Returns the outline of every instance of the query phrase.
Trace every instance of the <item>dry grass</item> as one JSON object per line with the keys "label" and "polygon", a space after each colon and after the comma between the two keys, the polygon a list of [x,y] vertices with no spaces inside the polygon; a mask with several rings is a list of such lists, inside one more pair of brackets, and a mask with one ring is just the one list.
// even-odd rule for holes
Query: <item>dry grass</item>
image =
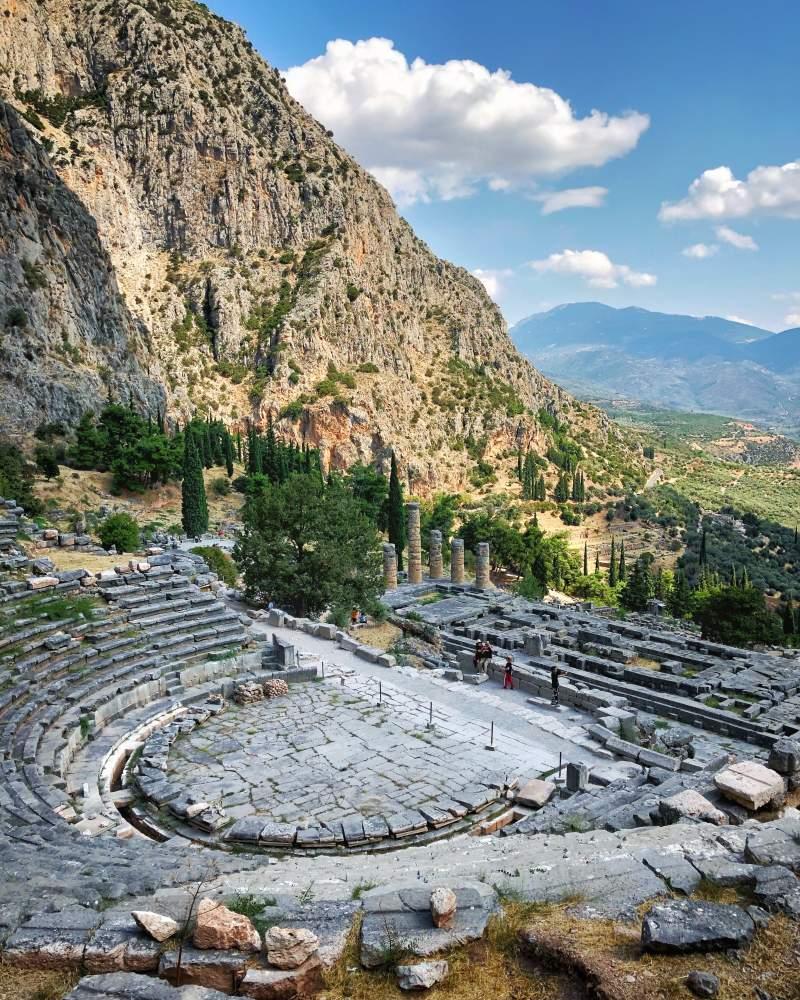
{"label": "dry grass", "polygon": [[[429,995],[448,1000],[566,1000],[575,996],[564,976],[537,968],[522,958],[517,938],[524,914],[533,912],[523,904],[511,904],[502,916],[491,919],[484,939],[445,954],[451,970],[446,981],[432,990]],[[358,957],[358,939],[361,925],[358,921],[349,937],[344,954],[337,965],[326,974],[326,988],[320,996],[325,1000],[398,1000],[409,995],[398,988],[394,971],[390,968],[368,972],[360,968]]]}
{"label": "dry grass", "polygon": [[640,656],[636,656],[629,661],[627,665],[638,667],[645,669],[657,671],[660,670],[660,662]]}
{"label": "dry grass", "polygon": [[[566,905],[547,905],[512,902],[506,905],[502,914],[491,919],[484,939],[446,954],[451,975],[430,994],[446,1000],[573,1000],[585,997],[592,981],[597,995],[618,1000],[679,1000],[689,995],[684,981],[689,972],[698,969],[714,973],[720,980],[719,1000],[739,1000],[754,997],[757,986],[779,1000],[800,1000],[800,926],[780,915],[773,918],[768,927],[758,931],[752,945],[735,958],[720,954],[676,956],[642,955],[640,948],[640,924],[605,920],[585,920],[572,915]],[[343,957],[327,975],[323,1000],[398,1000],[402,997],[392,969],[365,972],[358,963],[358,923],[351,933]],[[536,960],[524,954],[519,934],[527,928],[544,944]],[[737,899],[734,890],[710,890],[702,896],[731,903]]]}
{"label": "dry grass", "polygon": [[0,962],[0,1000],[61,1000],[78,982],[79,974],[74,972],[42,970],[17,969]]}
{"label": "dry grass", "polygon": [[395,626],[388,623],[382,623],[362,626],[352,631],[353,635],[362,643],[376,648],[387,649],[402,637],[402,630]]}
{"label": "dry grass", "polygon": [[[741,958],[729,958],[725,953],[679,956],[644,955],[640,952],[640,925],[606,921],[586,921],[571,916],[564,908],[553,907],[531,920],[529,925],[535,931],[539,928],[543,935],[555,936],[568,943],[578,953],[591,956],[593,967],[601,972],[611,996],[624,1000],[678,1000],[687,996],[685,980],[689,972],[698,969],[712,973],[720,979],[719,1000],[741,1000],[755,996],[755,988],[759,987],[780,1000],[800,1000],[800,977],[798,959],[800,948],[800,926],[783,916],[774,917],[767,928],[758,931],[752,945],[741,953]],[[734,890],[720,890],[714,894],[715,901],[734,902],[736,898]]]}
{"label": "dry grass", "polygon": [[96,572],[111,568],[121,563],[127,563],[130,555],[98,555],[65,548],[36,549],[29,545],[24,545],[28,553],[32,558],[49,558],[60,571],[76,569],[85,569],[91,572]]}

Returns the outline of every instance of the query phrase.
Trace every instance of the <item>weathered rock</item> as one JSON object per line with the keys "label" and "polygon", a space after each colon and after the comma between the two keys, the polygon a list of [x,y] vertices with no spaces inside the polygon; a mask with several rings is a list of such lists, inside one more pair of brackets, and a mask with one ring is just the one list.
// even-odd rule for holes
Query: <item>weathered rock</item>
{"label": "weathered rock", "polygon": [[54,576],[40,576],[38,577],[32,577],[28,578],[27,583],[29,589],[36,591],[47,589],[57,586],[59,582],[58,578]]}
{"label": "weathered rock", "polygon": [[448,962],[444,959],[428,962],[409,965],[397,965],[396,970],[399,988],[403,990],[426,990],[441,982],[447,977],[449,970]]}
{"label": "weathered rock", "polygon": [[725,768],[714,775],[714,783],[726,797],[752,810],[757,810],[772,802],[780,800],[784,793],[783,779],[778,773],[755,761],[742,761]]}
{"label": "weathered rock", "polygon": [[718,825],[726,825],[728,821],[727,816],[698,792],[692,789],[688,789],[659,801],[659,813],[664,823],[675,823],[686,818]]}
{"label": "weathered rock", "polygon": [[280,969],[296,969],[303,965],[317,950],[319,946],[319,941],[316,935],[308,929],[300,928],[283,928],[273,926],[266,932],[264,942],[267,953],[268,962]]}
{"label": "weathered rock", "polygon": [[129,972],[116,972],[107,974],[93,975],[82,978],[77,986],[66,996],[65,1000],[180,1000],[225,1000],[227,994],[200,986],[187,987],[179,990],[165,982],[157,980],[152,977]]}
{"label": "weathered rock", "polygon": [[680,953],[698,951],[704,952],[739,948],[749,943],[753,936],[755,928],[752,919],[742,908],[733,905],[684,900],[655,905],[646,915],[642,924],[642,946],[645,951],[659,953]]}
{"label": "weathered rock", "polygon": [[430,905],[431,913],[434,925],[439,928],[450,926],[456,913],[457,903],[456,895],[451,889],[444,887],[437,887],[431,892]]}
{"label": "weathered rock", "polygon": [[152,911],[137,910],[132,911],[131,915],[139,927],[155,940],[159,942],[163,942],[177,933],[179,926],[177,922],[170,917],[162,915]]}
{"label": "weathered rock", "polygon": [[775,743],[771,749],[768,761],[768,767],[781,775],[790,775],[800,771],[800,741],[787,738],[782,738]]}
{"label": "weathered rock", "polygon": [[515,800],[521,804],[535,808],[540,808],[546,804],[556,791],[556,786],[551,782],[538,779],[529,779],[516,791]]}
{"label": "weathered rock", "polygon": [[259,1000],[306,1000],[317,996],[323,987],[322,964],[318,956],[314,955],[297,968],[289,969],[265,969],[253,968],[248,970],[239,989],[239,994]]}
{"label": "weathered rock", "polygon": [[701,971],[691,971],[687,977],[687,987],[694,996],[702,998],[713,998],[718,995],[720,987],[719,979],[714,975],[710,973]]}
{"label": "weathered rock", "polygon": [[243,951],[258,951],[261,947],[261,937],[248,917],[242,914],[235,913],[219,902],[205,897],[198,905],[196,925],[193,935],[193,943],[196,948],[222,950],[235,949]]}

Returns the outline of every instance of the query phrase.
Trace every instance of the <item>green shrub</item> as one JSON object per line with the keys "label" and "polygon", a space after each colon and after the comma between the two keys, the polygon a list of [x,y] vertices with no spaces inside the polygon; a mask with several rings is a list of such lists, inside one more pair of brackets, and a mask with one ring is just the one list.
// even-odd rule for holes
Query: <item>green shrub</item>
{"label": "green shrub", "polygon": [[229,480],[225,476],[221,476],[215,478],[212,482],[211,486],[216,495],[221,496],[227,496],[231,491],[231,485]]}
{"label": "green shrub", "polygon": [[361,293],[361,289],[349,282],[346,287],[346,293],[348,300],[352,303],[359,297]]}
{"label": "green shrub", "polygon": [[205,560],[212,572],[216,574],[225,584],[232,587],[236,585],[238,577],[236,565],[230,557],[221,549],[215,546],[199,546],[192,549],[193,553],[199,555]]}
{"label": "green shrub", "polygon": [[115,545],[118,552],[133,552],[139,548],[140,542],[139,528],[135,520],[128,514],[121,512],[110,516],[102,523],[99,529],[99,537],[104,548],[108,549]]}
{"label": "green shrub", "polygon": [[28,463],[19,447],[8,442],[0,439],[0,496],[15,499],[19,505],[23,507],[29,515],[35,515],[41,513],[43,504],[33,495],[33,467]]}
{"label": "green shrub", "polygon": [[6,328],[12,328],[16,327],[23,329],[27,327],[28,319],[27,315],[24,309],[18,306],[10,308],[6,315]]}
{"label": "green shrub", "polygon": [[358,372],[362,373],[373,374],[378,373],[379,369],[374,363],[370,362],[366,362],[358,365]]}
{"label": "green shrub", "polygon": [[41,443],[36,446],[35,453],[35,458],[37,466],[47,480],[51,480],[59,475],[59,466],[55,450],[52,445]]}

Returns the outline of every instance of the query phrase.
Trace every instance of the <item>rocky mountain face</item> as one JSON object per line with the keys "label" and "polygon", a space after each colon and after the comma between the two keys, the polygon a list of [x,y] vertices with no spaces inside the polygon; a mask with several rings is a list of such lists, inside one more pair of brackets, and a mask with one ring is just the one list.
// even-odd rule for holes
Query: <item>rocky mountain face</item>
{"label": "rocky mountain face", "polygon": [[108,394],[102,374],[112,372],[118,393],[143,408],[164,409],[164,391],[136,358],[146,358],[149,336],[146,327],[131,315],[117,286],[111,261],[100,242],[95,221],[72,191],[55,174],[42,147],[32,139],[14,110],[0,101],[0,316],[5,321],[0,336],[0,427],[33,430],[41,418],[75,422],[87,406],[100,407]]}
{"label": "rocky mountain face", "polygon": [[[37,238],[8,254],[44,276],[45,286],[24,277],[13,261],[3,268],[3,376],[12,400],[31,396],[24,413],[9,412],[11,427],[30,430],[31,422],[94,407],[104,391],[155,406],[161,384],[173,418],[199,410],[233,421],[276,419],[280,433],[317,446],[334,466],[386,458],[394,447],[415,491],[463,485],[477,453],[491,459],[519,445],[546,448],[548,433],[533,416],[540,408],[562,415],[600,456],[610,437],[624,450],[618,431],[601,414],[580,407],[521,358],[509,339],[502,317],[475,277],[433,255],[398,215],[388,194],[289,95],[277,70],[267,66],[239,29],[189,0],[8,0],[0,18],[1,95],[23,115],[30,138],[14,127],[55,200]],[[59,219],[62,200],[95,236],[96,264]],[[9,154],[2,193],[13,199],[14,158]],[[66,268],[73,287],[62,295],[58,267]],[[9,324],[8,312],[26,310],[24,326]],[[58,367],[67,343],[70,351],[66,374]],[[29,388],[44,379],[52,395]]]}
{"label": "rocky mountain face", "polygon": [[576,394],[589,399],[627,399],[673,409],[729,415],[795,434],[800,430],[800,329],[778,333],[717,317],[693,317],[659,313],[637,308],[615,309],[600,303],[570,303],[517,322],[510,333],[516,345],[532,362]]}

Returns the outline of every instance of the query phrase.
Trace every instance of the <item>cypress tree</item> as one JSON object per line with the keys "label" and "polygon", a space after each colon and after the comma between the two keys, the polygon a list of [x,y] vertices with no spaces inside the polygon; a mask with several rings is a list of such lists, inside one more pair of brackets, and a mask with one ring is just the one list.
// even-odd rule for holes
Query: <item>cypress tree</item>
{"label": "cypress tree", "polygon": [[599,574],[601,570],[600,564],[599,547],[596,549],[595,560],[595,564],[594,573]]}
{"label": "cypress tree", "polygon": [[268,420],[268,428],[263,453],[263,473],[273,482],[278,482],[280,479],[280,471],[278,463],[277,444],[271,414]]}
{"label": "cypress tree", "polygon": [[588,577],[588,543],[585,542],[584,548],[583,561],[583,575]]}
{"label": "cypress tree", "polygon": [[521,450],[517,450],[517,477],[520,482],[524,481],[523,480],[523,473],[522,454]]}
{"label": "cypress tree", "polygon": [[625,556],[624,539],[621,539],[620,550],[618,574],[618,578],[620,582],[625,582],[627,575]]}
{"label": "cypress tree", "polygon": [[794,607],[791,595],[789,595],[782,616],[784,634],[788,636],[796,634],[797,629],[797,625]]}
{"label": "cypress tree", "polygon": [[225,431],[224,444],[224,448],[226,471],[229,478],[233,476],[234,468],[234,461],[233,442],[229,433]]}
{"label": "cypress tree", "polygon": [[241,433],[238,429],[236,433],[237,457],[238,463],[242,463],[243,458],[242,453],[242,446]]}
{"label": "cypress tree", "polygon": [[400,482],[394,453],[392,452],[389,491],[387,501],[387,516],[386,521],[388,529],[388,540],[395,545],[398,570],[402,570],[403,566],[402,558],[405,545],[405,524],[402,486]]}
{"label": "cypress tree", "polygon": [[201,463],[195,440],[195,436],[188,428],[184,436],[183,478],[182,483],[182,524],[187,537],[201,536],[208,528],[208,511]]}
{"label": "cypress tree", "polygon": [[707,563],[707,529],[704,527],[702,531],[700,547],[699,562],[701,566],[705,566]]}
{"label": "cypress tree", "polygon": [[612,535],[610,561],[608,575],[608,582],[611,587],[615,587],[617,583],[617,569],[616,554],[615,539]]}

